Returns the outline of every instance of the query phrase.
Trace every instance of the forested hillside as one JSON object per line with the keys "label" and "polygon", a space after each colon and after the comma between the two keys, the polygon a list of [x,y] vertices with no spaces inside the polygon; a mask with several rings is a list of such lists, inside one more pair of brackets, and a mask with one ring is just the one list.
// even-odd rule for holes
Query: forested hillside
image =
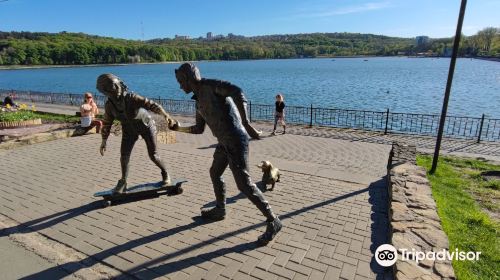
{"label": "forested hillside", "polygon": [[[452,38],[431,39],[423,44],[416,45],[415,38],[400,38],[369,34],[347,33],[321,33],[259,36],[253,37],[231,36],[209,40],[203,38],[191,39],[155,39],[147,41],[128,40],[96,36],[80,33],[0,32],[0,65],[70,65],[150,62],[201,60],[269,59],[314,57],[357,56],[365,55],[373,56],[414,55],[421,53],[428,55],[446,55],[451,48]],[[481,56],[500,56],[500,40],[497,28],[486,28],[475,36],[463,37],[459,55]]]}

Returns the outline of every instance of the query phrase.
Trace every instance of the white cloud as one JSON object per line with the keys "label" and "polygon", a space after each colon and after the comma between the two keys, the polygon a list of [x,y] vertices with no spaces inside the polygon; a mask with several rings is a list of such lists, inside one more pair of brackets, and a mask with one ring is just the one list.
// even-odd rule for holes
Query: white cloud
{"label": "white cloud", "polygon": [[317,18],[328,17],[336,15],[344,15],[356,13],[360,13],[370,11],[378,10],[387,8],[391,6],[389,2],[386,1],[382,2],[375,2],[365,3],[358,5],[341,7],[337,7],[326,11],[318,12],[306,12],[299,14],[295,15],[295,17],[308,18]]}

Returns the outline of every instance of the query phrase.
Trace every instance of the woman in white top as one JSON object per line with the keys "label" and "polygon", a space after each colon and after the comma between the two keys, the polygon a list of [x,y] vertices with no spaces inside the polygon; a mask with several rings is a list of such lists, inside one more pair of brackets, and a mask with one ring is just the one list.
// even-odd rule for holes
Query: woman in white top
{"label": "woman in white top", "polygon": [[84,103],[80,106],[81,120],[81,127],[85,129],[86,132],[96,126],[96,132],[99,133],[102,126],[102,121],[95,119],[95,115],[99,113],[98,107],[94,101],[91,93],[87,91],[84,95]]}

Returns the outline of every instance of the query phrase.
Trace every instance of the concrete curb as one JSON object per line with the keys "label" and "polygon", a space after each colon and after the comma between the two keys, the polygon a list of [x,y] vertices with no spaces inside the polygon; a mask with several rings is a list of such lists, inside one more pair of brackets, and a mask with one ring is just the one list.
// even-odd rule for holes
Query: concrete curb
{"label": "concrete curb", "polygon": [[58,267],[63,271],[78,279],[110,279],[119,276],[123,273],[99,262],[93,263],[86,263],[83,261],[89,257],[59,242],[51,240],[44,235],[36,232],[26,231],[22,228],[18,228],[18,223],[0,214],[0,228],[7,234],[9,239],[21,247]]}
{"label": "concrete curb", "polygon": [[23,146],[28,145],[49,141],[66,138],[74,136],[75,129],[73,128],[71,129],[66,129],[58,130],[50,132],[36,133],[31,135],[25,136],[10,140],[0,143],[0,149],[7,150],[12,149]]}

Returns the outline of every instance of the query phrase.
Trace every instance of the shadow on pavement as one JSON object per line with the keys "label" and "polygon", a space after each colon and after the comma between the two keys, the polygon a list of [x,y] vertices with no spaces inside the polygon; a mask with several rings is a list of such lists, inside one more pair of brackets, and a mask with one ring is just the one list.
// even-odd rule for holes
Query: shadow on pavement
{"label": "shadow on pavement", "polygon": [[169,236],[188,230],[192,229],[202,224],[207,224],[200,219],[193,219],[192,223],[157,233],[152,235],[129,241],[125,243],[102,251],[78,262],[71,262],[47,269],[38,273],[22,278],[20,279],[55,279],[48,277],[54,274],[54,271],[58,271],[63,267],[68,267],[72,270],[71,273],[78,271],[84,267],[79,263],[83,263],[87,266],[91,266],[104,260],[108,257],[134,248]]}
{"label": "shadow on pavement", "polygon": [[[126,274],[131,274],[142,279],[152,279],[159,276],[152,276],[151,271],[160,275],[163,275],[184,269],[190,266],[200,264],[204,262],[209,261],[215,258],[231,252],[240,253],[258,248],[254,242],[250,242],[242,244],[236,245],[230,248],[223,248],[194,257],[190,257],[166,263],[164,263],[170,259],[174,259],[193,250],[198,249],[217,241],[223,239],[251,230],[253,230],[265,224],[263,223],[259,223],[254,225],[248,226],[235,231],[224,234],[199,243],[178,251],[145,263],[133,269],[126,271]],[[369,187],[360,190],[336,197],[332,199],[322,202],[291,212],[279,216],[282,221],[313,209],[322,207],[353,196],[369,191]],[[160,265],[152,267],[154,264],[163,263]]]}
{"label": "shadow on pavement", "polygon": [[[226,199],[226,204],[232,204],[236,202],[240,199],[246,198],[246,197],[242,192],[238,193],[238,194]],[[267,188],[266,184],[265,184],[261,181],[259,181],[255,183],[258,189],[263,193],[270,191]],[[214,207],[216,206],[216,202],[215,201],[211,201],[211,202],[206,203],[202,208]]]}
{"label": "shadow on pavement", "polygon": [[[83,214],[88,213],[95,210],[100,209],[104,206],[104,202],[101,200],[97,200],[81,206],[56,213],[11,227],[0,230],[0,237],[6,236],[13,232],[36,232],[50,227]],[[156,198],[162,195],[169,195],[165,192],[154,192],[149,194],[145,193],[142,197],[139,192],[138,195],[131,195],[130,198],[125,198],[121,201],[117,201],[114,205],[124,204],[146,199]],[[146,183],[137,185],[129,189],[130,190],[145,188],[152,186],[155,186],[159,183]]]}
{"label": "shadow on pavement", "polygon": [[389,198],[387,184],[387,178],[385,177],[375,182],[370,185],[369,196],[368,202],[371,204],[371,218],[372,222],[371,227],[371,241],[370,250],[372,253],[372,258],[370,264],[370,268],[375,274],[377,279],[393,279],[392,267],[383,267],[378,264],[375,259],[375,251],[380,245],[389,243],[389,231],[388,202]]}
{"label": "shadow on pavement", "polygon": [[198,149],[209,149],[216,148],[218,144],[213,144],[211,145],[202,147],[198,147]]}
{"label": "shadow on pavement", "polygon": [[[153,279],[166,274],[184,269],[193,265],[197,265],[223,255],[230,253],[241,253],[247,251],[253,250],[259,246],[254,242],[250,242],[239,244],[229,248],[223,248],[213,251],[204,253],[194,257],[188,257],[181,259],[178,257],[219,241],[258,228],[266,224],[262,222],[250,226],[244,227],[198,243],[177,251],[149,261],[123,272],[122,277],[130,276],[145,279]],[[192,223],[174,228],[145,237],[130,241],[90,256],[79,262],[67,263],[59,266],[73,267],[73,273],[83,268],[79,263],[85,263],[88,267],[100,262],[105,262],[106,258],[134,248],[196,227],[204,223],[200,219],[195,219]],[[302,213],[321,207],[376,189],[378,190],[385,178],[372,184],[366,188],[349,193],[284,214],[280,215],[280,219],[284,221]],[[57,266],[23,278],[24,279],[44,279],[44,277],[52,274],[54,270],[61,269]]]}
{"label": "shadow on pavement", "polygon": [[55,225],[62,222],[92,211],[102,208],[102,201],[93,201],[93,202],[80,206],[76,208],[70,209],[63,211],[44,217],[27,222],[8,228],[1,230],[0,236],[5,236],[9,235],[12,231],[19,232],[24,232],[39,231]]}
{"label": "shadow on pavement", "polygon": [[[240,192],[238,194],[226,199],[226,204],[232,204],[236,202],[237,200],[241,199],[246,198],[245,194],[244,194]],[[202,208],[216,207],[216,203],[215,201],[211,201],[211,202],[205,204]]]}

